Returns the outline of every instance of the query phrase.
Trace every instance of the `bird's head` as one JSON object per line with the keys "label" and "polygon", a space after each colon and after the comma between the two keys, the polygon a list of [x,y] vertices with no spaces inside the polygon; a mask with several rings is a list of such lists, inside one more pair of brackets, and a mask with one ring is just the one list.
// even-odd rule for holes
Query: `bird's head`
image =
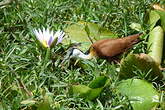
{"label": "bird's head", "polygon": [[72,58],[79,57],[80,54],[84,54],[82,51],[77,48],[71,47],[73,48],[71,48],[67,51],[66,58]]}
{"label": "bird's head", "polygon": [[64,60],[63,61],[69,60],[69,59],[73,58],[77,58],[88,59],[92,59],[95,55],[93,50],[91,47],[87,52],[83,53],[80,49],[74,47],[70,47],[72,48],[69,48],[66,55],[65,56]]}

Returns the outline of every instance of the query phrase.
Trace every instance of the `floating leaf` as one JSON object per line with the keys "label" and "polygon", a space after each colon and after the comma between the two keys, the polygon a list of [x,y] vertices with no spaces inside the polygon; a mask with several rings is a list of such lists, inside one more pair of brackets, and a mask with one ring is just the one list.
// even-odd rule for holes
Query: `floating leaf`
{"label": "floating leaf", "polygon": [[94,42],[97,40],[103,39],[106,38],[117,38],[117,35],[114,34],[110,31],[106,29],[101,27],[98,25],[94,23],[79,21],[80,22],[71,25],[66,28],[65,31],[68,35],[69,37],[64,40],[63,39],[63,43],[67,44],[72,43],[80,43],[82,44],[80,48],[81,50],[85,50],[85,51],[89,48],[92,43],[91,40]]}
{"label": "floating leaf", "polygon": [[121,81],[121,82],[117,88],[118,88],[119,92],[123,95],[127,96],[134,110],[150,110],[157,106],[159,103],[159,93],[153,88],[152,84],[151,84],[144,80],[136,79],[127,79],[129,80],[125,80]]}
{"label": "floating leaf", "polygon": [[[153,7],[155,10],[152,10],[150,13],[150,15],[149,22],[151,26],[150,30],[154,31],[151,29],[153,29],[159,19],[160,19],[160,22],[157,23],[161,23],[161,26],[163,29],[165,33],[165,10],[158,4],[154,4]],[[163,57],[162,60],[163,58],[162,65],[163,67],[165,65],[164,61],[165,63],[164,58],[165,60],[165,53],[163,53]],[[160,37],[157,37],[156,32],[157,34],[156,30],[154,36],[155,36],[154,39],[160,39]],[[155,45],[156,42],[156,44],[161,45],[164,45],[161,43],[159,44],[159,41],[158,43],[153,40],[152,43],[153,41]],[[150,36],[153,35],[151,33],[154,33],[152,32],[151,31]],[[159,40],[160,42],[163,42],[163,40]],[[164,35],[162,34],[164,33],[160,34],[158,35]],[[149,39],[149,44],[150,42],[150,38]],[[162,59],[160,57],[159,57],[159,59]],[[162,48],[164,46],[160,47]],[[158,52],[159,54],[160,52],[161,51]],[[158,62],[160,63],[160,60]],[[165,49],[165,47],[164,49],[163,52]],[[158,55],[159,56],[160,56],[160,54]],[[160,33],[159,31],[158,33]],[[157,52],[155,53],[157,54]],[[164,40],[165,42],[165,39]],[[149,45],[148,46],[149,48]]]}
{"label": "floating leaf", "polygon": [[102,91],[104,87],[100,87],[100,88],[91,89],[91,90],[87,95],[86,99],[91,100],[92,100],[98,97]]}
{"label": "floating leaf", "polygon": [[74,94],[79,94],[80,96],[85,98],[89,100],[92,100],[99,96],[104,87],[108,84],[109,80],[106,76],[101,76],[99,77],[98,77],[89,84],[89,86],[81,85],[73,85],[71,89],[71,92]]}
{"label": "floating leaf", "polygon": [[92,89],[85,85],[73,85],[72,87],[72,91],[74,94],[78,94],[83,97],[85,97],[91,90]]}
{"label": "floating leaf", "polygon": [[94,80],[90,82],[89,87],[93,89],[102,87],[106,86],[107,82],[109,82],[108,77],[104,76],[99,76],[101,77],[98,77]]}
{"label": "floating leaf", "polygon": [[156,11],[159,15],[161,20],[161,25],[164,31],[165,31],[165,11],[156,10]]}
{"label": "floating leaf", "polygon": [[156,24],[157,22],[160,18],[159,14],[157,12],[153,10],[151,10],[149,14],[149,18],[150,30],[152,30]]}
{"label": "floating leaf", "polygon": [[98,77],[94,80],[90,82],[89,87],[92,88],[92,89],[89,96],[91,96],[86,99],[92,100],[99,96],[99,95],[103,89],[105,87],[106,87],[109,82],[109,78],[105,76],[102,76]]}
{"label": "floating leaf", "polygon": [[130,54],[125,58],[123,58],[121,62],[120,73],[119,75],[120,79],[126,79],[131,78],[135,76],[139,76],[141,78],[153,81],[153,80],[155,81],[159,80],[163,78],[163,76],[159,68],[159,67],[152,58],[148,55],[141,53],[143,54]]}
{"label": "floating leaf", "polygon": [[[161,25],[165,33],[165,11],[156,10],[156,11],[160,16],[161,21]],[[163,60],[164,58],[163,63],[164,67],[165,65],[165,47],[164,50],[163,49],[164,53]],[[165,43],[165,38],[164,41]]]}
{"label": "floating leaf", "polygon": [[156,26],[150,33],[148,43],[149,54],[147,55],[150,55],[156,62],[157,63],[160,65],[161,63],[163,51],[163,47],[164,35],[163,29],[159,26]]}

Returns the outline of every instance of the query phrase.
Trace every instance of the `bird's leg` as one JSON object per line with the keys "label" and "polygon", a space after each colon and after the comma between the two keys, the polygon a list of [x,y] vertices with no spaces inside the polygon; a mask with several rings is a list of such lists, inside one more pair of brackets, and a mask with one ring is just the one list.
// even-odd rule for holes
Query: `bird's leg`
{"label": "bird's leg", "polygon": [[107,60],[110,62],[114,62],[116,64],[120,64],[120,60],[121,60],[119,57],[119,55],[116,56],[107,58],[109,59]]}

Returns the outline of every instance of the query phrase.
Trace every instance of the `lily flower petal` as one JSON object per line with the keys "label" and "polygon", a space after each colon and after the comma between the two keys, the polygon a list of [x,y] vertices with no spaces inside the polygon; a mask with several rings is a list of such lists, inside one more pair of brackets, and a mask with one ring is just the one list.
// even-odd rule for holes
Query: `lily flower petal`
{"label": "lily flower petal", "polygon": [[57,44],[62,42],[63,38],[65,34],[63,31],[59,31],[58,33],[58,37]]}
{"label": "lily flower petal", "polygon": [[49,48],[50,48],[50,47],[53,43],[56,38],[57,38],[57,42],[56,45],[61,42],[62,42],[63,38],[65,35],[65,33],[64,32],[59,30],[56,32],[55,31],[55,35],[53,31],[48,29],[47,27],[47,29],[43,28],[42,30],[40,29],[36,30],[35,28],[33,31],[36,36],[36,37],[44,47]]}
{"label": "lily flower petal", "polygon": [[48,45],[51,45],[53,41],[53,38],[52,35],[48,41]]}

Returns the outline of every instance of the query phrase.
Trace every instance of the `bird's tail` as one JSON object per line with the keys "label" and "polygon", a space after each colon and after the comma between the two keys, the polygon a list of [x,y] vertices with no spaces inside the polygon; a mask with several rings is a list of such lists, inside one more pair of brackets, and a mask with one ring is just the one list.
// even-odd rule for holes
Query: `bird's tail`
{"label": "bird's tail", "polygon": [[139,33],[137,34],[131,35],[127,37],[123,37],[127,40],[125,41],[128,41],[132,42],[133,45],[138,43],[144,40],[145,39],[141,39],[140,36],[144,34],[143,33]]}

